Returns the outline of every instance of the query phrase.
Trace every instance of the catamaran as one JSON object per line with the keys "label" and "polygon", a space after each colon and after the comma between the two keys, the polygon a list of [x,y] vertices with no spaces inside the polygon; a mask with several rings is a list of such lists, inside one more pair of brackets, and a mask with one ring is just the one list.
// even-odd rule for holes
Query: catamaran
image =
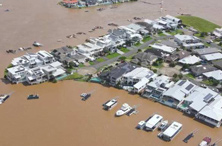
{"label": "catamaran", "polygon": [[146,121],[145,128],[146,131],[154,131],[162,121],[163,119],[163,117],[161,115],[155,114],[152,116]]}
{"label": "catamaran", "polygon": [[117,111],[115,115],[118,116],[118,117],[123,115],[129,112],[132,108],[131,106],[130,106],[126,103],[124,103],[121,108]]}
{"label": "catamaran", "polygon": [[112,98],[114,99],[109,100],[104,104],[103,105],[104,110],[110,110],[117,105],[117,101],[118,102],[116,98]]}

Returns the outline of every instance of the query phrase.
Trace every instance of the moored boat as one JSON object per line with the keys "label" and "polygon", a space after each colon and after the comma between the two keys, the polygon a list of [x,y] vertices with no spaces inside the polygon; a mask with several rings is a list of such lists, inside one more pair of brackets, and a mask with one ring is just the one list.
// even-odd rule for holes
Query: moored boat
{"label": "moored boat", "polygon": [[79,96],[81,96],[83,101],[86,101],[90,96],[91,98],[91,94],[89,93],[83,93]]}
{"label": "moored boat", "polygon": [[7,94],[2,94],[4,95],[0,95],[0,104],[4,103],[7,98],[9,98],[9,95]]}
{"label": "moored boat", "polygon": [[211,140],[211,138],[209,137],[205,137],[199,145],[200,146],[208,146],[210,144]]}
{"label": "moored boat", "polygon": [[115,115],[118,116],[118,117],[123,115],[129,112],[132,108],[131,106],[130,106],[126,103],[124,103],[121,108],[117,111]]}
{"label": "moored boat", "polygon": [[146,122],[144,121],[140,121],[137,126],[136,128],[139,129],[143,129],[145,125]]}
{"label": "moored boat", "polygon": [[155,114],[152,116],[146,121],[145,128],[146,131],[154,131],[162,121],[163,117],[161,115]]}
{"label": "moored boat", "polygon": [[112,99],[108,101],[104,104],[103,105],[103,109],[106,110],[110,110],[117,105],[117,101],[118,103],[117,99],[113,98],[115,99]]}
{"label": "moored boat", "polygon": [[162,130],[161,131],[165,130],[165,128],[166,128],[168,124],[168,120],[163,121],[160,125],[159,124],[158,130]]}
{"label": "moored boat", "polygon": [[39,95],[37,94],[33,95],[35,94],[32,94],[27,97],[28,101],[30,99],[39,99]]}
{"label": "moored boat", "polygon": [[33,46],[38,47],[44,46],[38,42],[35,41],[33,44]]}

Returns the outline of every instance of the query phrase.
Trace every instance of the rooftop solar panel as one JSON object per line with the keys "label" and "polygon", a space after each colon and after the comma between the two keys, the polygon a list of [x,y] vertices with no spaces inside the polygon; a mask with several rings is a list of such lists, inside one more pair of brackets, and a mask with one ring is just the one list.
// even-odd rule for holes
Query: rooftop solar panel
{"label": "rooftop solar panel", "polygon": [[185,89],[189,91],[195,86],[193,84],[189,84]]}
{"label": "rooftop solar panel", "polygon": [[187,81],[183,80],[177,85],[181,86]]}

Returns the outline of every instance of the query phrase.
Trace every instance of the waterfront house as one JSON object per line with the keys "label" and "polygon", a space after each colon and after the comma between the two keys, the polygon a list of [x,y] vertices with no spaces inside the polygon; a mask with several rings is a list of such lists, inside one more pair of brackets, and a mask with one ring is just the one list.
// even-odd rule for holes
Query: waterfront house
{"label": "waterfront house", "polygon": [[196,115],[199,112],[206,106],[210,104],[219,94],[216,92],[208,88],[197,87],[199,88],[195,88],[192,93],[185,98],[178,106],[178,110],[179,109],[187,113],[192,116]]}
{"label": "waterfront house", "polygon": [[149,33],[150,32],[146,30],[145,27],[142,26],[135,23],[133,23],[127,26],[127,27],[135,31],[135,32],[144,36],[147,36]]}
{"label": "waterfront house", "polygon": [[204,48],[204,44],[202,43],[200,39],[194,36],[184,35],[182,35],[178,34],[174,36],[174,41],[178,43],[177,44],[186,48],[187,49],[203,48]]}
{"label": "waterfront house", "polygon": [[48,79],[46,75],[40,67],[36,67],[36,68],[31,69],[27,71],[26,78],[25,78],[27,83],[31,85],[41,83],[47,81],[48,81]]}
{"label": "waterfront house", "polygon": [[197,119],[203,121],[208,124],[218,127],[220,127],[222,123],[222,97],[217,97],[213,102],[205,107],[197,114],[195,116]]}
{"label": "waterfront house", "polygon": [[123,85],[127,85],[132,86],[139,82],[141,79],[145,77],[146,78],[149,80],[152,78],[155,78],[156,76],[156,74],[154,72],[147,68],[141,67],[137,67],[139,68],[136,68],[133,70],[127,73],[122,76],[122,80],[121,81]]}
{"label": "waterfront house", "polygon": [[202,76],[204,74],[202,73],[210,72],[218,69],[216,69],[216,68],[209,64],[205,64],[207,65],[199,65],[191,66],[190,68],[190,72],[196,77]]}
{"label": "waterfront house", "polygon": [[157,100],[161,99],[160,98],[163,94],[163,93],[174,85],[174,83],[175,82],[171,81],[171,78],[167,76],[163,75],[156,77],[154,80],[147,84],[147,85],[142,95],[144,97],[151,98]]}
{"label": "waterfront house", "polygon": [[184,58],[179,60],[178,62],[182,64],[187,64],[192,65],[200,62],[202,60],[200,58],[194,55],[189,55],[191,56],[188,56]]}
{"label": "waterfront house", "polygon": [[52,55],[48,52],[44,50],[41,50],[37,52],[38,58],[39,59],[43,62],[43,65],[45,65],[55,62],[55,58],[52,56],[54,55]]}
{"label": "waterfront house", "polygon": [[184,98],[188,96],[189,94],[193,92],[193,91],[197,86],[188,80],[179,80],[174,86],[170,88],[165,92],[164,92],[162,97],[160,101],[160,103],[161,103],[174,108],[177,108],[177,105],[184,100]]}
{"label": "waterfront house", "polygon": [[22,82],[24,82],[26,80],[25,76],[26,78],[26,74],[28,69],[21,65],[17,65],[19,66],[15,66],[7,69],[7,79],[12,83],[17,83],[15,84]]}
{"label": "waterfront house", "polygon": [[177,52],[175,52],[171,55],[166,58],[166,61],[170,62],[174,62],[182,59],[191,55],[191,53],[185,50],[181,50]]}
{"label": "waterfront house", "polygon": [[214,70],[214,71],[203,73],[204,76],[209,79],[214,79],[218,81],[222,82],[222,71],[220,70]]}
{"label": "waterfront house", "polygon": [[173,54],[176,50],[176,48],[170,47],[166,45],[158,43],[156,43],[149,46],[152,47],[154,49],[160,50],[164,52],[169,54]]}
{"label": "waterfront house", "polygon": [[136,24],[141,26],[142,27],[147,31],[150,33],[148,34],[152,34],[154,31],[155,30],[151,27],[153,26],[145,22],[136,22]]}
{"label": "waterfront house", "polygon": [[122,63],[118,65],[117,66],[112,68],[107,71],[102,72],[99,76],[102,80],[103,80],[108,84],[113,86],[117,86],[115,85],[120,84],[122,76],[127,73],[135,69],[137,66],[130,63],[124,62],[126,63]]}
{"label": "waterfront house", "polygon": [[214,35],[218,38],[222,38],[222,28],[217,28],[213,31],[213,35]]}
{"label": "waterfront house", "polygon": [[148,67],[146,66],[151,65],[156,61],[157,61],[158,57],[157,56],[150,53],[142,52],[137,53],[134,57],[133,55],[133,57],[131,61],[131,62],[135,64],[139,64],[144,67]]}

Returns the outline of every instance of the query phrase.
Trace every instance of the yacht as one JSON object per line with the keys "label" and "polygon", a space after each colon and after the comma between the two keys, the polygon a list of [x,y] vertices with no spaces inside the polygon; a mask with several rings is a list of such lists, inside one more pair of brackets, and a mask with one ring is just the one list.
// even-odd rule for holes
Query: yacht
{"label": "yacht", "polygon": [[162,130],[160,131],[165,130],[166,126],[167,128],[168,122],[166,119],[165,121],[164,121],[159,125],[158,130]]}
{"label": "yacht", "polygon": [[104,110],[110,110],[117,105],[117,99],[112,99],[108,101],[104,104],[103,105]]}
{"label": "yacht", "polygon": [[211,138],[209,137],[205,137],[199,145],[200,146],[208,146],[210,144],[211,140]]}
{"label": "yacht", "polygon": [[0,95],[0,104],[4,103],[7,98],[9,98],[9,95],[5,94],[4,95]]}
{"label": "yacht", "polygon": [[33,44],[33,46],[38,47],[44,46],[38,42],[35,41]]}
{"label": "yacht", "polygon": [[126,103],[124,103],[121,108],[117,111],[115,115],[118,116],[118,117],[123,115],[129,112],[132,108],[133,107],[131,107]]}

